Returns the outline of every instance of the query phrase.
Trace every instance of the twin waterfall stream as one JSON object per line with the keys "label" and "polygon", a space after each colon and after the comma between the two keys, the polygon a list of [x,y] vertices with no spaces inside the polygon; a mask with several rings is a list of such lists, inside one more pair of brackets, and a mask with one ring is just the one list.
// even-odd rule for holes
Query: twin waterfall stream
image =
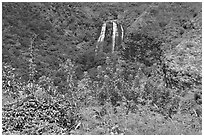
{"label": "twin waterfall stream", "polygon": [[105,22],[104,22],[101,29],[100,35],[97,41],[96,48],[96,53],[101,52],[107,52],[105,53],[111,52],[113,53],[114,51],[119,50],[119,46],[120,47],[124,37],[124,30],[122,25],[116,20],[109,20]]}

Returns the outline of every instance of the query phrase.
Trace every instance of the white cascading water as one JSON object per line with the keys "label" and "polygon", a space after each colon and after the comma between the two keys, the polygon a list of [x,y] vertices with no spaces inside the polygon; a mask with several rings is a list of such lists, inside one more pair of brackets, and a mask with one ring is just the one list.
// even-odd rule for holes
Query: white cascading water
{"label": "white cascading water", "polygon": [[115,46],[116,34],[116,32],[118,36],[117,27],[117,25],[114,21],[113,23],[113,29],[112,42],[112,53],[114,52]]}
{"label": "white cascading water", "polygon": [[106,23],[104,23],[101,30],[100,36],[98,40],[98,42],[102,42],[104,40],[105,36],[106,27]]}
{"label": "white cascading water", "polygon": [[122,34],[121,37],[122,41],[123,40],[124,34],[124,30],[122,26],[123,25],[120,25]]}
{"label": "white cascading water", "polygon": [[102,26],[101,32],[96,45],[96,54],[100,49],[100,51],[104,49],[103,48],[102,46],[100,47],[99,48],[100,44],[99,43],[104,41],[106,28],[106,24],[105,22]]}
{"label": "white cascading water", "polygon": [[[96,46],[96,54],[98,51],[103,52],[103,45],[104,47],[103,43],[106,36],[104,35],[106,35],[107,23],[112,23],[112,37],[111,52],[113,53],[115,51],[116,45],[117,44],[120,42],[116,41],[116,38],[122,42],[124,37],[124,30],[121,24],[120,24],[118,29],[118,24],[117,20],[108,20],[110,21],[106,21],[102,26],[102,27],[99,38],[98,38]],[[120,32],[117,31],[120,29]],[[120,34],[120,39],[119,36],[119,32]]]}

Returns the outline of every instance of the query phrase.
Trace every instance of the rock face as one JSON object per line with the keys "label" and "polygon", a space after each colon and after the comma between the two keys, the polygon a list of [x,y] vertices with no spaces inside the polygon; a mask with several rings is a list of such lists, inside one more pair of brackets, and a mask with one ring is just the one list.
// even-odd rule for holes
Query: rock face
{"label": "rock face", "polygon": [[96,52],[103,52],[108,53],[110,52],[114,53],[113,52],[120,49],[121,48],[121,44],[123,40],[124,36],[124,30],[122,25],[116,20],[109,20],[105,22],[104,22],[103,26],[102,24],[100,35],[97,42],[96,47]]}

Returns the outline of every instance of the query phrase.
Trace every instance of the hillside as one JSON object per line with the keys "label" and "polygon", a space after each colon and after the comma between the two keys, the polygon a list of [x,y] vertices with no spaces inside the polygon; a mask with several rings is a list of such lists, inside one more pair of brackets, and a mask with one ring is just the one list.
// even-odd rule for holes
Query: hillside
{"label": "hillside", "polygon": [[[2,5],[2,126],[2,134],[16,134],[31,135],[54,134],[58,135],[65,134],[110,134],[141,135],[148,134],[152,135],[159,134],[167,135],[178,134],[201,134],[202,128],[202,3],[150,3],[106,2],[102,3],[94,2],[82,3],[78,2],[70,3],[57,3],[53,2],[47,3],[4,3]],[[103,22],[115,18],[124,28],[125,34],[121,49],[115,52],[95,54],[95,50]]]}

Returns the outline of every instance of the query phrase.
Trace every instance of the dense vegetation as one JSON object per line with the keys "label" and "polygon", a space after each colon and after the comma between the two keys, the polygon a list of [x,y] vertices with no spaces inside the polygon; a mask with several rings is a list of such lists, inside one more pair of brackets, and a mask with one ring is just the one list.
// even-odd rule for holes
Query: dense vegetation
{"label": "dense vegetation", "polygon": [[[57,134],[143,134],[202,134],[202,81],[202,44],[201,40],[202,30],[202,10],[201,3],[2,3],[2,89],[2,134],[24,134],[28,135]],[[105,53],[95,54],[95,48],[97,39],[99,35],[102,23],[109,18],[117,18],[125,29],[125,38],[122,46],[125,47],[114,53]]]}

